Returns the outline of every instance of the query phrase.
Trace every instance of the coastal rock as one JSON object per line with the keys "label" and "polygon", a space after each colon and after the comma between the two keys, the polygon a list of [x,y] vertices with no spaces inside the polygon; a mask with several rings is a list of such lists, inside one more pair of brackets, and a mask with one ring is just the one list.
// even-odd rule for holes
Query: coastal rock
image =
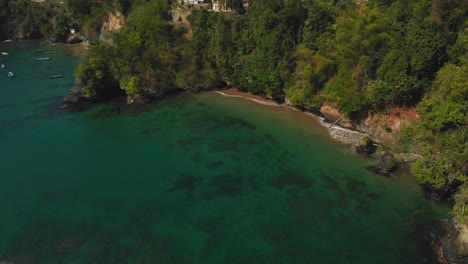
{"label": "coastal rock", "polygon": [[[320,107],[320,112],[323,116],[327,122],[338,125],[342,127],[350,129],[357,130],[356,128],[353,121],[348,117],[344,116],[338,109],[326,104],[325,104]],[[359,130],[357,131],[365,133],[367,131],[363,131]]]}
{"label": "coastal rock", "polygon": [[91,103],[93,100],[89,98],[84,95],[83,90],[81,86],[76,86],[71,89],[70,89],[66,95],[63,100],[63,107],[82,105]]}
{"label": "coastal rock", "polygon": [[294,106],[293,102],[289,99],[290,98],[286,96],[285,95],[284,102],[287,106]]}
{"label": "coastal rock", "polygon": [[114,13],[108,13],[103,19],[102,25],[100,31],[102,33],[108,33],[113,32],[122,28],[125,22],[125,17],[121,12],[118,12]]}
{"label": "coastal rock", "polygon": [[458,188],[461,184],[461,182],[457,180],[453,180],[445,183],[442,187],[438,188],[436,188],[430,184],[428,183],[423,184],[423,189],[427,198],[430,199],[437,201],[440,201],[452,199],[453,194],[458,190]]}
{"label": "coastal rock", "polygon": [[31,39],[40,39],[44,37],[44,36],[40,31],[36,30],[29,32],[20,31],[16,32],[13,38],[16,39],[20,40]]}
{"label": "coastal rock", "polygon": [[86,39],[82,34],[78,33],[76,34],[71,34],[67,40],[65,41],[69,44],[73,44],[80,43],[86,41]]}
{"label": "coastal rock", "polygon": [[228,86],[227,82],[222,80],[216,79],[209,81],[204,85],[194,85],[193,87],[189,87],[183,88],[186,90],[190,92],[195,93],[206,91],[217,90],[226,88]]}
{"label": "coastal rock", "polygon": [[140,88],[139,93],[135,95],[127,95],[127,103],[130,104],[137,104],[146,103],[152,100],[162,98],[163,94],[160,91],[149,88]]}
{"label": "coastal rock", "polygon": [[468,264],[468,226],[464,223],[459,223],[456,218],[452,218],[454,219],[443,221],[445,233],[442,237],[436,237],[435,241],[439,241],[440,247],[433,247],[437,256],[439,256],[439,260],[441,263],[456,264]]}
{"label": "coastal rock", "polygon": [[376,151],[377,147],[377,146],[374,141],[372,141],[369,137],[365,137],[360,140],[359,141],[355,148],[357,153],[361,155],[366,156],[373,154]]}
{"label": "coastal rock", "polygon": [[410,163],[415,162],[424,158],[420,155],[413,153],[397,153],[399,154],[395,154],[394,156],[397,162],[401,162]]}
{"label": "coastal rock", "polygon": [[77,83],[72,89],[70,89],[64,98],[63,101],[62,107],[67,107],[84,105],[98,102],[120,97],[125,95],[125,91],[121,89],[115,84],[109,82],[105,89],[100,91],[96,94],[94,96],[88,97],[84,94],[83,87]]}
{"label": "coastal rock", "polygon": [[395,170],[397,166],[396,160],[395,159],[393,155],[388,153],[386,153],[382,155],[380,162],[375,165],[368,167],[369,170],[380,175],[387,177],[389,177],[391,172]]}

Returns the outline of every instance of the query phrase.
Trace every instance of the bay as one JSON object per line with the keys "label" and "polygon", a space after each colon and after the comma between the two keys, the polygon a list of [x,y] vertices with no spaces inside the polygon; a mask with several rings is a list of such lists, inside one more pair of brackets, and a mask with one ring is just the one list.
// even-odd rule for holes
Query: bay
{"label": "bay", "polygon": [[[409,175],[397,174],[392,180],[369,173],[365,168],[371,161],[354,155],[348,146],[333,141],[315,119],[301,113],[280,107],[266,106],[237,98],[227,98],[215,93],[173,96],[150,104],[129,106],[118,100],[90,107],[80,111],[60,108],[62,97],[73,84],[73,70],[81,53],[64,46],[51,46],[35,42],[0,43],[0,50],[10,54],[1,58],[6,67],[0,71],[0,191],[2,198],[0,205],[0,260],[16,263],[334,263],[436,263],[430,253],[430,234],[436,220],[446,216],[447,208],[425,200],[419,187]],[[55,51],[49,61],[36,61],[35,50]],[[47,79],[52,74],[65,74],[63,79]],[[16,74],[13,78],[6,77],[9,70]]]}

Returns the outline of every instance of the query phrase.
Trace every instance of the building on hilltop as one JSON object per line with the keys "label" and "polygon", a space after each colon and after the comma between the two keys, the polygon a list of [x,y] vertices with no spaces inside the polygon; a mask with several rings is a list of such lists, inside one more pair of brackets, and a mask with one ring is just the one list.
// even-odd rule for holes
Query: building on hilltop
{"label": "building on hilltop", "polygon": [[213,11],[219,11],[224,12],[231,11],[229,7],[228,8],[227,0],[212,0],[212,7]]}
{"label": "building on hilltop", "polygon": [[208,3],[212,2],[209,0],[178,0],[178,3],[184,5],[182,4],[191,5],[199,5]]}
{"label": "building on hilltop", "polygon": [[[232,11],[228,4],[228,0],[177,0],[178,3],[182,5],[189,5],[202,8],[206,8],[213,11],[224,12],[228,12]],[[244,8],[248,8],[250,4],[250,0],[241,0],[244,7]]]}

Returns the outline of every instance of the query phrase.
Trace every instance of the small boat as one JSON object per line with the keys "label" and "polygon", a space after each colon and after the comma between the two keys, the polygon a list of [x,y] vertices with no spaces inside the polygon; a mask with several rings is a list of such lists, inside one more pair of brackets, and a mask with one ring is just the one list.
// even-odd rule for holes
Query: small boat
{"label": "small boat", "polygon": [[58,75],[51,75],[47,77],[50,79],[54,79],[61,78],[65,75],[61,74],[56,74]]}
{"label": "small boat", "polygon": [[2,64],[0,66],[1,69],[5,68],[5,66],[6,65]]}
{"label": "small boat", "polygon": [[5,52],[1,52],[2,55],[7,55],[9,54]]}
{"label": "small boat", "polygon": [[44,53],[47,51],[43,50],[39,50],[35,51],[35,53]]}
{"label": "small boat", "polygon": [[53,51],[46,51],[42,53],[46,54],[54,54],[57,52]]}
{"label": "small boat", "polygon": [[14,41],[10,39],[6,39],[8,40],[4,40],[5,43],[12,42]]}
{"label": "small boat", "polygon": [[37,58],[35,59],[41,61],[50,60],[50,57],[39,57],[41,58]]}
{"label": "small boat", "polygon": [[8,77],[13,77],[15,75],[11,72],[8,72]]}

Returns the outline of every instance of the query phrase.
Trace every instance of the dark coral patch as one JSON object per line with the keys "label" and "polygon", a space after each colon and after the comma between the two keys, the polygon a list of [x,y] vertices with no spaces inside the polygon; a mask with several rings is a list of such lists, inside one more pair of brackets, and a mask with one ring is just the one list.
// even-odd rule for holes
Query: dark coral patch
{"label": "dark coral patch", "polygon": [[340,188],[338,181],[337,181],[330,176],[323,174],[321,174],[320,177],[327,187],[327,188],[336,190]]}
{"label": "dark coral patch", "polygon": [[292,172],[285,172],[283,173],[282,173],[277,177],[269,182],[270,186],[281,189],[288,187],[296,187],[305,189],[311,187],[314,183],[313,179],[310,178],[306,176]]}
{"label": "dark coral patch", "polygon": [[212,169],[221,167],[224,163],[225,162],[219,161],[215,161],[207,164],[206,165],[205,167],[209,169]]}
{"label": "dark coral patch", "polygon": [[173,183],[172,187],[167,190],[167,192],[184,191],[193,191],[196,187],[196,186],[199,181],[199,179],[191,174],[186,173],[182,173],[178,177]]}
{"label": "dark coral patch", "polygon": [[208,181],[208,186],[216,188],[216,194],[220,196],[237,196],[243,194],[243,186],[244,180],[242,176],[228,173],[224,173],[213,177]]}
{"label": "dark coral patch", "polygon": [[347,177],[346,180],[346,187],[348,191],[353,192],[363,192],[367,186],[368,185],[364,182],[358,180],[352,179],[354,178]]}

